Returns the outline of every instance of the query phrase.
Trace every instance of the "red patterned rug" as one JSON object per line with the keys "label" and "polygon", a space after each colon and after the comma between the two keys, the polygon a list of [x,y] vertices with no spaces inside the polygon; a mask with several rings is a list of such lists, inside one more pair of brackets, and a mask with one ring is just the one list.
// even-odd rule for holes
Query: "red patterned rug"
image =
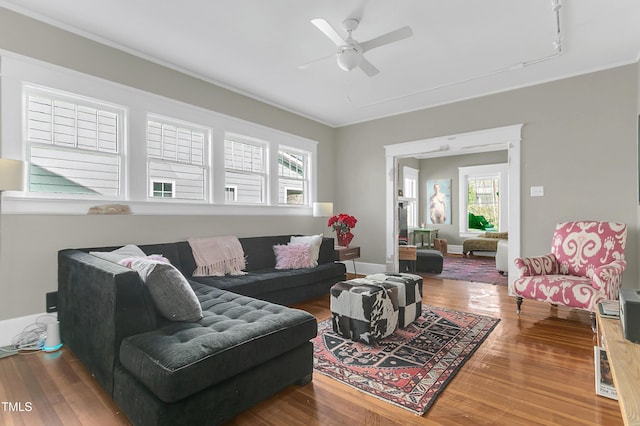
{"label": "red patterned rug", "polygon": [[373,346],[351,341],[333,333],[331,319],[323,321],[318,324],[318,335],[314,340],[314,367],[316,371],[378,398],[421,415],[432,405],[438,395],[501,320],[495,318],[423,305],[423,312],[421,317],[404,329],[399,329],[392,335]]}
{"label": "red patterned rug", "polygon": [[473,256],[469,257],[453,256],[444,256],[442,273],[438,274],[427,274],[434,278],[450,279],[493,284],[500,285],[507,285],[508,282],[507,275],[501,275],[497,270],[495,266],[495,258],[491,257]]}

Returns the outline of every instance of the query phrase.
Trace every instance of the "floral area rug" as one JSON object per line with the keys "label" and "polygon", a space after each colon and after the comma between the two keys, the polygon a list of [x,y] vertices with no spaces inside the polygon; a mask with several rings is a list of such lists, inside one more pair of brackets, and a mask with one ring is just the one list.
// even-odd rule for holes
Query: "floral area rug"
{"label": "floral area rug", "polygon": [[448,256],[444,256],[442,273],[438,274],[425,274],[435,278],[461,280],[465,281],[486,283],[498,285],[507,285],[508,281],[507,274],[503,275],[498,272],[495,266],[495,258],[478,256],[476,257]]}
{"label": "floral area rug", "polygon": [[392,335],[372,346],[341,337],[333,332],[331,319],[320,322],[318,326],[318,335],[314,340],[314,370],[373,396],[421,415],[425,413],[439,394],[501,320],[490,317],[423,305],[422,316],[406,328],[396,330]]}

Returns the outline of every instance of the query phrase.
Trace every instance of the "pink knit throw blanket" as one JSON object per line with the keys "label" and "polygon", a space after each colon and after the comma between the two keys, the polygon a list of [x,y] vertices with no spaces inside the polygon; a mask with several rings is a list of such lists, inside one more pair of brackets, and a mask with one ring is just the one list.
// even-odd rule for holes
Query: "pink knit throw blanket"
{"label": "pink knit throw blanket", "polygon": [[232,236],[193,238],[188,239],[197,267],[192,276],[222,276],[226,274],[235,275],[243,275],[247,273],[242,271],[246,264],[243,249],[237,237]]}

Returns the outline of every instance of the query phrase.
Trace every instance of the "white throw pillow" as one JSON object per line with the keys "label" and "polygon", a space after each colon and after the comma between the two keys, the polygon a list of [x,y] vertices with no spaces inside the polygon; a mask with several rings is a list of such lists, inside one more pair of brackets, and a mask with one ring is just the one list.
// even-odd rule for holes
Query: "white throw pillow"
{"label": "white throw pillow", "polygon": [[317,266],[319,257],[320,248],[323,238],[323,233],[318,235],[304,236],[292,236],[290,239],[290,243],[295,244],[308,244],[310,247],[310,252],[311,258],[315,266]]}
{"label": "white throw pillow", "polygon": [[89,252],[90,254],[103,259],[116,263],[126,258],[145,257],[146,253],[136,245],[130,244],[110,252],[105,252],[93,251]]}

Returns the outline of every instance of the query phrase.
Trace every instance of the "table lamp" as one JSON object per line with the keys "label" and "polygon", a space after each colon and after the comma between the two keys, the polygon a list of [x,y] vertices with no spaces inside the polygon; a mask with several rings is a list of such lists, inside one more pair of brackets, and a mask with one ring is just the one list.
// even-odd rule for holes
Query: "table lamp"
{"label": "table lamp", "polygon": [[24,167],[25,163],[23,161],[0,158],[0,192],[5,190],[20,191],[24,190]]}
{"label": "table lamp", "polygon": [[[331,217],[333,214],[333,202],[313,202],[313,217]],[[324,227],[322,233],[324,232]]]}
{"label": "table lamp", "polygon": [[333,202],[313,202],[313,217],[331,217],[333,214]]}
{"label": "table lamp", "polygon": [[[23,161],[0,158],[0,220],[2,211],[1,210],[2,192],[6,190],[16,191],[20,191],[24,190],[24,168],[25,164]],[[1,222],[0,224],[0,237],[1,235]],[[1,247],[1,240],[0,245]]]}

